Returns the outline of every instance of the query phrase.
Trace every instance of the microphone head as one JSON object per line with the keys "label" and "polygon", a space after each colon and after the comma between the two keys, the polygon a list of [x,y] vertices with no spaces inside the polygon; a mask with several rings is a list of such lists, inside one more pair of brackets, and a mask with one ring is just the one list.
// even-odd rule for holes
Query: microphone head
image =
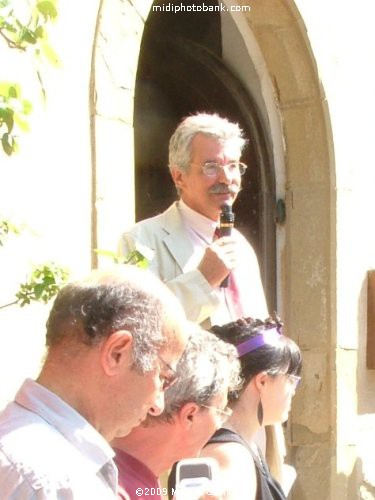
{"label": "microphone head", "polygon": [[228,214],[232,213],[232,207],[231,203],[227,202],[221,206],[221,210],[223,214]]}
{"label": "microphone head", "polygon": [[229,203],[225,203],[221,206],[220,223],[220,227],[223,228],[224,233],[222,235],[230,236],[229,235],[231,234],[223,227],[233,227],[234,222],[235,218],[235,214],[232,211],[232,205]]}

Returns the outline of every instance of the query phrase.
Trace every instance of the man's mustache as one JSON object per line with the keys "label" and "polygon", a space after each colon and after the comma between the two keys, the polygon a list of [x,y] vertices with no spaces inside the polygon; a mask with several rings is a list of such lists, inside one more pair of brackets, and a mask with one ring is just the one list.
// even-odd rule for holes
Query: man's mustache
{"label": "man's mustache", "polygon": [[219,183],[212,186],[210,187],[208,192],[211,194],[238,194],[240,190],[239,186],[233,184],[229,185],[223,183]]}

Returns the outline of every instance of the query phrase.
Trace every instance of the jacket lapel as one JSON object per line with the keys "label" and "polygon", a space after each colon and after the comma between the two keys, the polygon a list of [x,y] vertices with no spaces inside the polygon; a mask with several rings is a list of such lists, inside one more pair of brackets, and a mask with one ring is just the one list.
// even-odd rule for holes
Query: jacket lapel
{"label": "jacket lapel", "polygon": [[163,240],[170,253],[173,257],[183,272],[189,270],[189,261],[193,255],[194,249],[192,244],[188,236],[187,231],[184,225],[179,211],[177,205],[178,202],[176,202],[164,212],[163,225],[163,229],[167,234]]}

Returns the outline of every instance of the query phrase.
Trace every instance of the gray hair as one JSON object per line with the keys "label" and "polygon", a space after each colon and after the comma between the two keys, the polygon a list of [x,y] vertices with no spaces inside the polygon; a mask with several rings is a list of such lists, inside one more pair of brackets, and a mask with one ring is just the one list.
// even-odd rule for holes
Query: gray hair
{"label": "gray hair", "polygon": [[184,352],[177,365],[176,369],[178,378],[175,384],[165,391],[165,405],[163,413],[158,416],[148,415],[145,424],[157,421],[171,422],[174,416],[184,404],[191,402],[201,405],[209,405],[213,398],[222,392],[223,387],[227,387],[229,392],[236,390],[241,386],[240,369],[236,348],[228,343],[218,339],[215,335],[196,326],[195,330],[189,339]]}
{"label": "gray hair", "polygon": [[226,119],[216,114],[200,113],[186,117],[180,123],[171,137],[169,144],[169,169],[176,167],[181,170],[188,171],[191,160],[191,142],[198,133],[215,139],[224,144],[229,141],[233,141],[237,142],[239,151],[242,151],[247,141],[244,137],[243,132],[237,123],[233,123]]}
{"label": "gray hair", "polygon": [[166,342],[164,331],[165,327],[166,305],[163,296],[162,290],[158,290],[158,286],[164,287],[161,282],[156,288],[158,295],[152,287],[155,277],[151,277],[150,290],[145,286],[138,285],[136,279],[147,283],[150,278],[150,274],[135,268],[135,266],[120,266],[124,268],[129,267],[134,267],[134,271],[129,269],[124,271],[125,276],[112,275],[103,280],[71,283],[60,290],[55,300],[47,322],[46,345],[50,349],[63,341],[68,346],[70,342],[81,342],[86,345],[93,346],[97,345],[108,337],[114,332],[123,329],[127,330],[133,335],[133,357],[135,369],[143,373],[153,370],[158,351]]}

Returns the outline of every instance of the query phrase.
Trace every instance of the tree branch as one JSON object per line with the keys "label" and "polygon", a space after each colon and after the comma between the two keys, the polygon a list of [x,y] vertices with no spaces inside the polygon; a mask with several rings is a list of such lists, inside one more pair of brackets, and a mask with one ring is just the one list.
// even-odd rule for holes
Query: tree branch
{"label": "tree branch", "polygon": [[26,48],[21,46],[6,36],[4,32],[0,29],[0,34],[5,40],[10,48],[17,49],[24,51],[26,51]]}
{"label": "tree branch", "polygon": [[16,305],[18,302],[18,300],[16,300],[12,302],[4,305],[1,305],[0,308],[1,309],[14,305]]}

